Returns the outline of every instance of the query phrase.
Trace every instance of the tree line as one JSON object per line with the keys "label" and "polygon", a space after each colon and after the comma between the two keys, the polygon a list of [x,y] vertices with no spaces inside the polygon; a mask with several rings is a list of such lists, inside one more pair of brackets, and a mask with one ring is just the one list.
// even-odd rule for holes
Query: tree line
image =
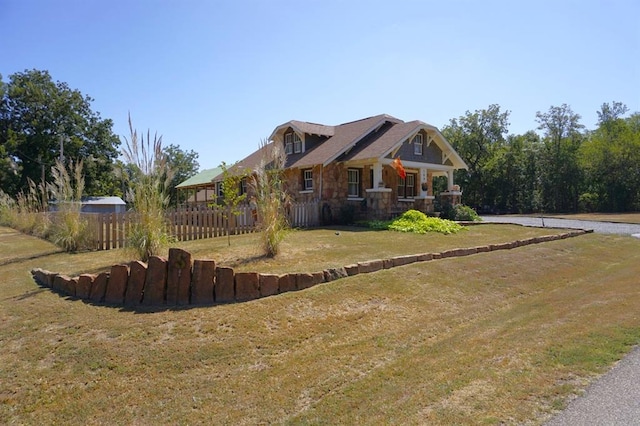
{"label": "tree line", "polygon": [[[564,104],[536,114],[538,128],[521,134],[508,134],[510,112],[495,104],[453,119],[442,128],[442,133],[466,162],[470,169],[456,171],[455,181],[463,188],[463,202],[481,212],[514,213],[599,211],[640,211],[640,112],[631,113],[621,102],[603,103],[598,115],[597,128],[588,131],[580,121],[581,117]],[[136,175],[135,167],[122,161],[120,155],[120,138],[112,132],[113,120],[103,118],[90,107],[93,99],[63,82],[54,82],[47,71],[28,70],[10,75],[7,84],[0,78],[0,190],[14,198],[31,183],[50,182],[56,160],[83,160],[83,173],[85,180],[85,195],[125,195]],[[178,145],[172,144],[162,148],[174,176],[168,186],[172,204],[179,202],[175,186],[198,172],[197,152],[182,150]]]}
{"label": "tree line", "polygon": [[[113,133],[113,123],[111,119],[103,119],[98,112],[93,111],[91,105],[93,99],[72,88],[66,83],[53,80],[48,72],[34,69],[9,75],[9,81],[4,83],[0,74],[0,190],[14,198],[32,183],[39,185],[51,181],[56,161],[69,162],[81,159],[83,163],[82,173],[85,181],[84,195],[99,196],[125,196],[133,181],[138,177],[138,172],[133,165],[122,161],[120,148],[121,138]],[[179,183],[196,174],[199,168],[197,152],[183,150],[176,143],[163,147],[163,152],[174,175],[169,184],[171,203],[176,204],[178,195],[174,188]]]}
{"label": "tree line", "polygon": [[510,111],[502,111],[499,105],[491,105],[486,109],[469,112],[443,127],[442,133],[467,163],[469,169],[456,171],[455,179],[464,191],[463,198],[464,203],[482,212],[506,213],[559,212],[620,212],[640,210],[640,112],[629,114],[627,106],[619,102],[603,103],[598,113],[598,123],[595,129],[588,131],[582,123],[580,115],[573,112],[569,105],[551,106],[547,112],[537,112],[538,132],[531,130],[523,134],[508,134]]}

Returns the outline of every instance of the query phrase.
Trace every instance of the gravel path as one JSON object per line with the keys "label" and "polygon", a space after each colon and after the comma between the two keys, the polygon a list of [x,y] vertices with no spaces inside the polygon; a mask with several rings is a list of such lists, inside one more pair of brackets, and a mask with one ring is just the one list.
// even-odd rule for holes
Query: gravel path
{"label": "gravel path", "polygon": [[634,224],[578,220],[563,219],[535,216],[482,216],[483,221],[489,223],[514,223],[528,226],[565,228],[572,229],[592,229],[595,233],[612,234],[621,234],[632,235],[640,238],[640,224]]}

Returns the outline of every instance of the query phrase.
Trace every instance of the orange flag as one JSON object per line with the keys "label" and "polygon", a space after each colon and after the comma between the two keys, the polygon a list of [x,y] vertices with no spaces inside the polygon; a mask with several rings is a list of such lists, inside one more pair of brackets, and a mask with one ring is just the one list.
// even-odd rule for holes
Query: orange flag
{"label": "orange flag", "polygon": [[392,161],[391,165],[396,171],[398,175],[399,176],[404,179],[406,178],[406,172],[401,162],[399,157],[397,157]]}

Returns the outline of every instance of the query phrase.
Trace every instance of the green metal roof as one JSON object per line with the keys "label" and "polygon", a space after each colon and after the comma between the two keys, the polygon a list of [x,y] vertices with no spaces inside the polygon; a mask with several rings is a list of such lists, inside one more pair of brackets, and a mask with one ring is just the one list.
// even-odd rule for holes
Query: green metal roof
{"label": "green metal roof", "polygon": [[195,175],[181,183],[176,186],[176,188],[181,189],[195,187],[204,186],[212,183],[213,179],[222,173],[222,168],[218,167],[217,168],[209,169],[204,170]]}

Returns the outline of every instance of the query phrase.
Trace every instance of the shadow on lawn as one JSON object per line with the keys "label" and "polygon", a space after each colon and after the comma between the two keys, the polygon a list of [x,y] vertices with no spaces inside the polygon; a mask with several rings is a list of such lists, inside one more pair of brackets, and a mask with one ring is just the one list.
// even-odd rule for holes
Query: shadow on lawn
{"label": "shadow on lawn", "polygon": [[11,296],[4,299],[2,299],[2,301],[15,300],[19,301],[27,299],[45,291],[49,289],[47,288],[38,288],[40,289],[33,290],[20,295],[15,296]]}
{"label": "shadow on lawn", "polygon": [[43,258],[57,254],[63,253],[65,251],[59,248],[58,250],[41,253],[30,256],[12,258],[0,261],[0,267],[12,264],[36,259]]}
{"label": "shadow on lawn", "polygon": [[43,292],[48,291],[69,302],[80,302],[90,306],[111,308],[116,309],[120,312],[125,312],[137,314],[151,314],[163,312],[176,312],[200,308],[208,308],[217,306],[230,305],[241,303],[246,303],[246,301],[239,301],[211,303],[207,304],[171,305],[144,305],[140,304],[128,306],[124,306],[121,304],[114,304],[103,302],[96,302],[89,299],[84,299],[67,294],[62,291],[42,285],[36,281],[38,289],[26,293],[22,295],[8,297],[2,300],[23,300]]}

